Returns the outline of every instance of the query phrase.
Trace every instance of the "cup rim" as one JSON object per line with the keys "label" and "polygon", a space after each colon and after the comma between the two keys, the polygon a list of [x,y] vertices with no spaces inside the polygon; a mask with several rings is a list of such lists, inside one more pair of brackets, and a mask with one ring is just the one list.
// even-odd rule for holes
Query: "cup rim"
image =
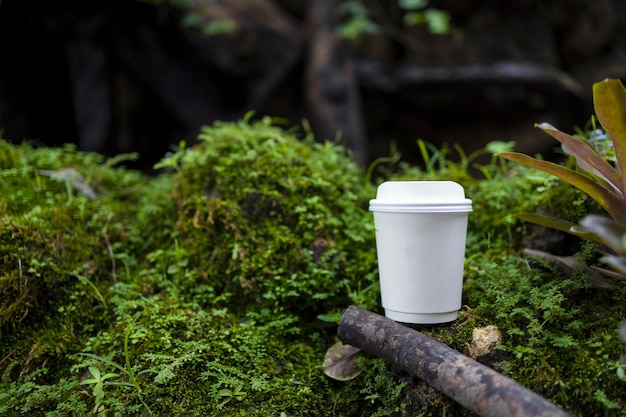
{"label": "cup rim", "polygon": [[410,212],[433,213],[467,212],[473,212],[472,203],[470,199],[465,199],[455,202],[438,202],[426,203],[394,202],[390,201],[386,202],[377,200],[370,200],[369,207],[369,211],[376,212]]}

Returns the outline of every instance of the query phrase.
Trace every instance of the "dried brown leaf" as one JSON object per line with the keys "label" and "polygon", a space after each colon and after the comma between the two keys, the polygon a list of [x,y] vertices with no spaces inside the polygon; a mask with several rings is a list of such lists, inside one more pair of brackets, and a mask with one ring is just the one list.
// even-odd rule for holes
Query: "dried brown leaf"
{"label": "dried brown leaf", "polygon": [[340,342],[339,341],[327,350],[323,364],[324,373],[331,378],[341,381],[346,381],[354,378],[359,375],[361,371],[358,366],[357,360],[361,355],[363,351],[360,349],[349,345],[345,345]]}

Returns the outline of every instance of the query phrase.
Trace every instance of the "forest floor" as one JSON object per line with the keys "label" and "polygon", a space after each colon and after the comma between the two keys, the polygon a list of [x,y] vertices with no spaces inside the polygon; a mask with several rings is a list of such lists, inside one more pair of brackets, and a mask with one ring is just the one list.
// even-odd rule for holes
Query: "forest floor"
{"label": "forest floor", "polygon": [[[337,342],[338,317],[350,304],[381,313],[374,226],[368,204],[382,180],[452,180],[462,185],[474,205],[468,223],[462,310],[453,324],[418,327],[420,331],[489,366],[577,416],[626,415],[624,347],[618,329],[626,317],[626,284],[591,272],[590,266],[601,264],[603,249],[593,242],[528,224],[515,215],[543,211],[573,222],[601,209],[585,194],[547,174],[493,157],[477,168],[473,158],[452,149],[428,149],[423,166],[408,166],[390,156],[364,171],[355,164],[343,147],[298,136],[264,119],[254,123],[245,120],[205,127],[193,148],[183,144],[158,164],[159,175],[149,176],[122,167],[132,154],[107,159],[99,154],[79,152],[73,147],[50,148],[0,143],[0,415],[96,415],[361,416],[474,415],[419,380],[371,355],[363,355],[357,362],[359,374],[343,382],[325,376],[322,364],[327,350]],[[497,344],[479,353],[473,350],[475,334],[487,328],[498,330]]]}

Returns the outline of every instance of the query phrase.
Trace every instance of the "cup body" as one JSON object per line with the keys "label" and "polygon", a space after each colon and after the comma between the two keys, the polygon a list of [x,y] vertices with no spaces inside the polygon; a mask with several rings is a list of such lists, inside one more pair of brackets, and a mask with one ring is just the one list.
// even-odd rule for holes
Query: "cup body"
{"label": "cup body", "polygon": [[387,182],[380,186],[375,200],[370,201],[370,209],[374,214],[377,253],[380,279],[382,305],[388,318],[404,323],[433,324],[454,321],[458,316],[462,301],[463,276],[468,214],[471,209],[471,201],[465,198],[461,185],[448,181],[428,181],[424,182]]}

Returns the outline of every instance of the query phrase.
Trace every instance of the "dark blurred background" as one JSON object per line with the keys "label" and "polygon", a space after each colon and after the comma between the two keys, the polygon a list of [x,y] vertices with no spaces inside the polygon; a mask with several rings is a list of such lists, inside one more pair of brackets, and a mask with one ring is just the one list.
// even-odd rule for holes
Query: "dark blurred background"
{"label": "dark blurred background", "polygon": [[[388,156],[393,142],[407,162],[419,161],[418,137],[437,145],[459,143],[468,153],[494,140],[516,141],[518,151],[549,153],[555,142],[532,126],[544,120],[567,132],[584,127],[592,113],[591,85],[605,78],[626,78],[626,1],[620,0],[432,0],[424,7],[412,1],[336,0],[105,0],[0,0],[0,125],[5,139],[16,142],[30,140],[48,145],[75,142],[81,150],[95,151],[108,155],[137,151],[141,156],[135,167],[147,170],[182,139],[192,144],[200,126],[219,120],[236,120],[252,109],[257,117],[267,115],[286,118],[289,126],[311,127],[319,138],[344,142],[363,166],[380,156]],[[419,17],[429,10],[440,12],[450,20],[444,31],[422,24],[407,25],[406,18],[415,6]]]}

